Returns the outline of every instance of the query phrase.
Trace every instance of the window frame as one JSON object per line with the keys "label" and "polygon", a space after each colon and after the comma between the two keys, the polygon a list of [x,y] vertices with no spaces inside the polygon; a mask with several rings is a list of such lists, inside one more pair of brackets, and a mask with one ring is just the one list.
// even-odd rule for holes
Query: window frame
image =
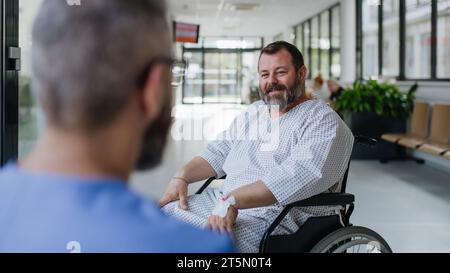
{"label": "window frame", "polygon": [[[184,56],[186,52],[200,53],[202,57],[202,61],[201,65],[202,71],[202,80],[201,95],[202,99],[201,103],[186,102],[185,98],[186,96],[186,80],[183,81],[182,88],[182,99],[181,103],[184,105],[193,105],[212,104],[205,101],[206,94],[205,75],[205,54],[210,53],[234,53],[238,54],[237,63],[238,70],[241,71],[242,67],[242,54],[248,52],[259,52],[262,50],[264,43],[264,38],[257,36],[242,36],[232,37],[210,36],[205,37],[199,37],[198,47],[186,47],[184,43],[182,46],[182,60],[186,63]],[[260,40],[260,46],[258,46],[247,48],[233,48],[223,49],[211,47],[205,47],[205,39],[214,39],[217,38],[222,38],[224,39],[235,38],[243,41],[247,39],[256,39]],[[243,84],[238,76],[238,82],[237,84],[240,88]],[[213,104],[228,104],[228,102],[216,102]],[[187,73],[187,70],[184,71]]]}
{"label": "window frame", "polygon": [[[406,30],[407,26],[406,21],[406,0],[398,0],[399,10],[399,57],[399,72],[396,78],[399,81],[415,81],[428,82],[435,81],[450,82],[450,76],[442,78],[437,76],[437,59],[438,41],[437,37],[438,17],[438,0],[431,0],[431,30],[430,63],[430,77],[418,78],[406,76]],[[363,56],[363,41],[364,39],[362,21],[362,15],[363,5],[361,0],[356,0],[357,18],[357,24],[356,39],[357,43],[356,47],[357,57],[357,70],[356,77],[360,80],[364,80],[363,69],[363,65],[364,61]],[[384,0],[379,0],[378,11],[378,46],[378,77],[391,77],[382,74],[383,68],[383,4]]]}
{"label": "window frame", "polygon": [[[336,52],[340,53],[341,49],[340,45],[337,47],[333,47],[332,41],[334,34],[333,32],[334,28],[332,27],[333,19],[333,10],[338,7],[339,11],[339,17],[341,18],[342,14],[341,7],[340,3],[336,3],[331,6],[321,11],[293,26],[293,32],[295,36],[294,43],[296,46],[301,38],[303,53],[308,54],[308,58],[305,58],[305,63],[308,59],[307,67],[311,72],[312,62],[312,45],[311,47],[312,39],[312,20],[317,17],[319,24],[318,30],[319,46],[319,50],[318,69],[320,72],[322,68],[322,64],[321,60],[323,51],[328,51],[328,75],[323,75],[330,78],[334,78],[332,72],[332,64],[333,57]],[[329,33],[328,38],[330,42],[330,48],[327,50],[322,50],[320,46],[320,40],[322,39],[322,35],[321,18],[322,14],[326,14],[328,17],[328,25]],[[305,28],[309,28],[309,33],[308,44],[306,44],[305,33]],[[297,28],[301,28],[303,31],[301,32],[302,38],[298,37],[297,32],[298,34]],[[308,79],[312,79],[313,77],[312,73],[308,73]],[[341,75],[336,78],[340,79]],[[341,31],[342,27],[338,30]]]}
{"label": "window frame", "polygon": [[0,67],[1,82],[0,87],[0,161],[0,165],[3,166],[11,160],[17,160],[18,156],[19,126],[19,101],[18,92],[19,86],[20,54],[18,29],[19,17],[19,4],[18,0],[0,0],[1,28],[1,47],[2,49]]}

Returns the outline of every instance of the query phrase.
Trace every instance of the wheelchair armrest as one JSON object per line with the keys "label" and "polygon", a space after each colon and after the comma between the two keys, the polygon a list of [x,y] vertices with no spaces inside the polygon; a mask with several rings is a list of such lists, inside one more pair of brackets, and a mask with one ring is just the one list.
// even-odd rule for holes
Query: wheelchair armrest
{"label": "wheelchair armrest", "polygon": [[336,206],[341,205],[343,206],[353,204],[354,200],[355,200],[354,195],[346,193],[323,193],[318,195],[317,195],[304,200],[297,201],[286,206],[265,232],[261,241],[261,247],[264,245],[267,239],[275,229],[292,209],[296,207],[301,207],[324,206]]}
{"label": "wheelchair armrest", "polygon": [[357,144],[361,144],[369,146],[376,146],[378,141],[375,139],[359,135],[357,136],[355,136],[355,143]]}
{"label": "wheelchair armrest", "polygon": [[304,200],[298,201],[287,205],[285,209],[291,209],[294,207],[301,207],[322,206],[332,206],[341,205],[343,206],[348,205],[354,202],[354,195],[346,193],[323,193],[318,195],[317,195]]}
{"label": "wheelchair armrest", "polygon": [[[196,193],[197,194],[201,194],[214,180],[218,180],[217,179],[216,177],[212,177],[210,178],[205,182],[204,183]],[[218,179],[224,179],[227,177],[225,176],[220,178]]]}

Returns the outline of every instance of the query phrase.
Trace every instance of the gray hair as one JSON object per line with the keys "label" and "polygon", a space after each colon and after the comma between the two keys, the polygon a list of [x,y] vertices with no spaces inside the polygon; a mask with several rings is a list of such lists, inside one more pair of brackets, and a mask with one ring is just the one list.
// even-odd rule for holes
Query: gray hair
{"label": "gray hair", "polygon": [[153,59],[163,57],[171,57],[171,35],[167,19],[165,3],[161,0],[95,0],[81,1],[81,5],[70,6],[64,0],[45,0],[36,19],[33,30],[32,59],[32,87],[46,114],[47,122],[60,128],[91,130],[110,123],[117,115],[138,88],[138,80]]}

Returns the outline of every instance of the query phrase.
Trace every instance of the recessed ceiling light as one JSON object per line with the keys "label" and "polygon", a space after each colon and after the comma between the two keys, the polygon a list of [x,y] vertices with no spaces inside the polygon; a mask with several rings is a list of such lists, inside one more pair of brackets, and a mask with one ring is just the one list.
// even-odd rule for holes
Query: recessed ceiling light
{"label": "recessed ceiling light", "polygon": [[241,11],[251,11],[259,7],[261,5],[257,3],[230,3],[230,5],[232,8],[232,10]]}

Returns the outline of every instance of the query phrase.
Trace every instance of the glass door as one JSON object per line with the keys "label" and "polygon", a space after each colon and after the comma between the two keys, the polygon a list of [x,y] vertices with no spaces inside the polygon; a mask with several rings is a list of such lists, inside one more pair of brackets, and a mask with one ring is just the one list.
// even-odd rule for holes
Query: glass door
{"label": "glass door", "polygon": [[204,103],[220,103],[221,75],[221,57],[220,53],[205,53],[204,56],[205,65],[204,76],[205,81],[204,82],[205,91],[204,94]]}
{"label": "glass door", "polygon": [[238,67],[239,61],[237,53],[220,53],[220,94],[219,103],[240,103],[241,101],[238,78]]}
{"label": "glass door", "polygon": [[42,112],[38,109],[36,101],[31,90],[31,55],[32,29],[35,18],[42,2],[42,0],[19,0],[19,43],[22,53],[22,66],[19,75],[19,87],[18,91],[19,97],[18,111],[19,115],[18,146],[18,155],[19,159],[27,155],[36,143],[39,133],[43,128],[43,117]]}
{"label": "glass door", "polygon": [[201,52],[184,52],[184,61],[186,62],[185,79],[183,86],[183,103],[195,104],[196,103],[203,103],[203,61],[203,57]]}
{"label": "glass door", "polygon": [[184,58],[187,64],[186,77],[186,82],[184,86],[183,103],[242,103],[242,93],[240,84],[243,74],[241,60],[242,54],[238,52],[222,52],[218,50],[199,51],[195,50],[191,51],[187,50],[184,54]]}
{"label": "glass door", "polygon": [[18,0],[0,0],[0,11],[2,20],[0,20],[1,27],[0,28],[2,43],[1,45],[3,54],[0,54],[1,58],[0,67],[1,74],[0,97],[0,158],[0,164],[3,165],[12,160],[17,159],[18,153],[18,72],[21,67],[21,53],[18,40],[18,28],[19,6]]}

